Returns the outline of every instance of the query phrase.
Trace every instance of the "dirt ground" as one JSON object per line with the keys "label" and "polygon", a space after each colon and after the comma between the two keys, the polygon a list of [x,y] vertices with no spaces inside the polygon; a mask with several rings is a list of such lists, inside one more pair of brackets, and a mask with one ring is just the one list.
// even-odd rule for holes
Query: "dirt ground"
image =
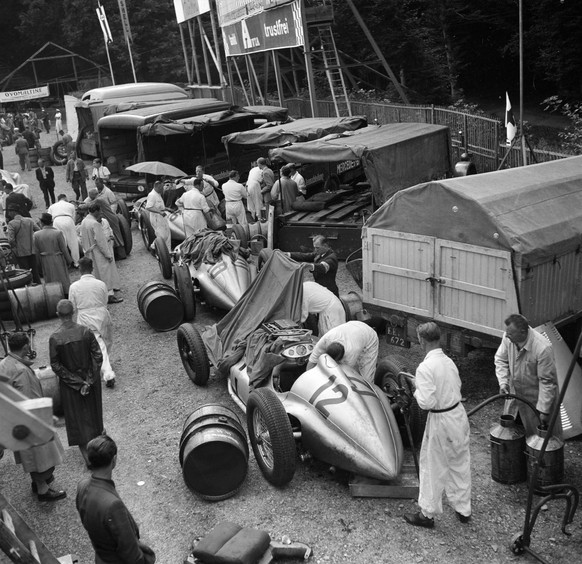
{"label": "dirt ground", "polygon": [[[155,549],[160,564],[179,564],[188,556],[193,542],[224,520],[267,531],[274,540],[284,535],[312,546],[314,564],[332,564],[397,562],[406,563],[481,563],[534,562],[528,555],[514,556],[508,548],[514,534],[522,532],[527,494],[526,484],[503,485],[491,480],[489,428],[496,423],[501,407],[490,405],[471,418],[473,518],[469,525],[460,525],[448,504],[432,531],[407,526],[401,515],[416,510],[414,499],[352,498],[344,475],[331,472],[322,463],[300,463],[293,481],[284,489],[276,489],[263,479],[251,451],[246,481],[237,495],[217,504],[201,500],[184,485],[178,460],[178,446],[184,421],[198,407],[209,402],[225,405],[242,414],[228,396],[224,379],[213,374],[206,388],[196,387],[185,374],[178,355],[175,331],[156,333],[140,316],[135,296],[142,283],[162,277],[155,261],[145,250],[135,223],[133,227],[134,249],[127,260],[119,262],[124,302],[110,306],[116,331],[113,365],[118,377],[115,389],[103,388],[104,418],[107,431],[119,443],[119,465],[113,474],[118,490],[139,523],[144,541]],[[57,485],[68,491],[67,499],[54,503],[39,503],[30,490],[29,481],[8,451],[0,463],[0,490],[57,556],[74,552],[83,564],[94,562],[93,550],[78,517],[74,503],[76,484],[87,472],[76,447],[66,449],[65,463],[56,470]],[[551,562],[579,562],[582,551],[582,528],[579,513],[569,527],[570,537],[560,532],[565,503],[552,501],[541,513],[533,532],[531,546]],[[491,357],[483,354],[460,361],[467,410],[497,391]],[[579,439],[565,443],[566,482],[582,488],[582,445]],[[37,367],[48,363],[48,337],[58,324],[55,319],[36,323]],[[220,319],[221,313],[202,306],[198,310],[196,323],[211,324]],[[381,354],[404,353],[412,364],[422,358],[417,348],[402,352],[382,343]],[[38,215],[45,209],[33,172],[22,175],[33,187]],[[342,293],[356,288],[353,281],[342,265],[339,280]],[[58,192],[74,195],[64,181],[64,167],[55,167]],[[5,168],[15,171],[18,167],[12,147],[4,148]],[[66,437],[62,420],[56,430],[66,448]]]}

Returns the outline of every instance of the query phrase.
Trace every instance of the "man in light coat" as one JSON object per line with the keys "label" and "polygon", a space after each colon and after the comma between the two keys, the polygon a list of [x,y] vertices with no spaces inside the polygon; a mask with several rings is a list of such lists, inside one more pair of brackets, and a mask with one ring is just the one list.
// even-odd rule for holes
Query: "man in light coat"
{"label": "man in light coat", "polygon": [[315,282],[311,281],[307,281],[303,283],[303,296],[301,322],[305,322],[309,314],[315,314],[319,316],[318,321],[318,335],[322,336],[332,329],[347,322],[346,321],[345,310],[341,301],[331,292],[326,288]]}
{"label": "man in light coat", "polygon": [[114,258],[113,250],[110,246],[103,227],[101,223],[101,202],[95,202],[89,205],[88,214],[83,220],[81,224],[81,237],[84,254],[93,260],[93,273],[96,278],[103,281],[107,285],[108,293],[108,303],[121,303],[123,299],[115,296],[115,290],[120,288],[120,279]]}
{"label": "man in light coat", "polygon": [[113,329],[111,317],[107,308],[108,300],[108,290],[106,284],[92,275],[93,267],[93,261],[87,257],[82,257],[79,262],[81,278],[72,284],[69,291],[69,298],[75,309],[77,323],[90,329],[94,334],[101,349],[103,360],[101,368],[101,375],[107,387],[114,388],[116,375],[111,366],[110,355],[112,345]]}
{"label": "man in light coat", "polygon": [[330,330],[317,342],[307,364],[307,371],[316,365],[321,354],[327,353],[340,365],[346,365],[356,371],[367,381],[373,383],[378,355],[379,341],[377,334],[368,324],[358,321],[349,321]]}
{"label": "man in light coat", "polygon": [[56,203],[52,204],[48,209],[48,213],[52,215],[53,219],[53,226],[57,229],[62,232],[72,258],[74,267],[78,267],[80,255],[79,248],[79,239],[75,225],[76,209],[72,203],[68,202],[66,194],[59,194]]}
{"label": "man in light coat", "polygon": [[420,408],[429,411],[420,454],[420,483],[418,503],[420,512],[404,515],[404,519],[411,525],[428,528],[434,527],[434,516],[443,513],[442,496],[444,491],[459,521],[465,524],[470,521],[471,507],[470,430],[468,418],[461,401],[461,382],[457,368],[452,360],[444,354],[440,346],[440,329],[433,321],[419,325],[417,333],[421,347],[426,354],[425,358],[416,371],[416,390],[414,394]]}
{"label": "man in light coat", "polygon": [[[536,407],[541,423],[547,426],[552,411],[558,399],[557,373],[551,343],[542,335],[529,326],[528,320],[520,314],[512,314],[505,321],[505,333],[495,356],[495,369],[500,388],[500,393],[514,393],[533,403]],[[511,399],[506,402],[504,413],[516,416],[518,411],[528,437],[537,433],[538,420],[535,413],[524,403]],[[552,433],[560,438],[562,434],[561,420],[558,416]]]}
{"label": "man in light coat", "polygon": [[[40,501],[56,501],[66,497],[66,491],[54,489],[51,485],[54,479],[53,474],[56,466],[62,464],[64,454],[64,450],[56,433],[54,438],[48,442],[19,452],[15,452],[15,460],[17,464],[22,464],[24,471],[30,473],[32,481],[32,488]],[[44,396],[41,383],[31,367],[30,353],[31,351],[29,337],[24,333],[13,333],[8,336],[9,353],[0,363],[0,381],[10,385],[30,399],[39,398]]]}
{"label": "man in light coat", "polygon": [[169,251],[171,251],[171,234],[169,222],[166,216],[167,214],[163,196],[164,184],[160,181],[156,181],[146,200],[145,209],[148,210],[151,224],[155,232],[156,237],[160,237],[166,244]]}
{"label": "man in light coat", "polygon": [[255,221],[261,218],[263,207],[263,198],[262,194],[263,174],[262,169],[257,160],[257,166],[253,167],[249,172],[246,185],[248,196],[247,204],[249,213]]}
{"label": "man in light coat", "polygon": [[240,176],[238,171],[232,170],[229,174],[229,179],[222,187],[226,202],[225,213],[227,221],[235,222],[241,225],[247,225],[246,212],[242,199],[246,199],[248,195],[245,187],[239,182]]}

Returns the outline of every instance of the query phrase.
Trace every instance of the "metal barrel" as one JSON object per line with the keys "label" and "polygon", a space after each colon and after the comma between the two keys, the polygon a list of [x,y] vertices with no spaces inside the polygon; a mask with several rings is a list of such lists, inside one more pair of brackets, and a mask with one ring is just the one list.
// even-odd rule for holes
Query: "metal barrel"
{"label": "metal barrel", "polygon": [[[31,322],[56,317],[56,305],[58,301],[64,298],[63,288],[61,282],[52,282],[35,286],[28,286],[16,289],[8,295],[14,311],[21,317],[21,313],[17,306],[19,301],[27,321]],[[22,323],[25,320],[21,319]]]}
{"label": "metal barrel", "polygon": [[[539,488],[546,486],[563,483],[564,474],[564,442],[556,436],[552,436],[549,440],[545,453],[540,463],[538,472],[535,493],[542,493]],[[526,444],[528,479],[528,484],[531,480],[536,460],[538,456],[548,430],[538,427],[536,435],[532,435],[527,438]]]}
{"label": "metal barrel", "polygon": [[223,406],[214,404],[206,404],[197,409],[186,419],[181,437],[179,449],[179,458],[185,483],[192,490],[203,498],[212,501],[219,501],[235,495],[244,482],[247,473],[249,452],[245,430],[232,410]]}
{"label": "metal barrel", "polygon": [[527,472],[525,449],[526,447],[525,434],[522,427],[516,425],[514,416],[510,415],[501,415],[499,423],[490,429],[491,456],[491,475],[492,479],[500,483],[507,484],[512,484],[525,481]]}
{"label": "metal barrel", "polygon": [[142,286],[137,293],[137,301],[140,312],[145,320],[149,323],[151,327],[157,331],[169,331],[177,328],[183,322],[183,305],[180,299],[171,285],[163,282],[155,281],[150,281]]}

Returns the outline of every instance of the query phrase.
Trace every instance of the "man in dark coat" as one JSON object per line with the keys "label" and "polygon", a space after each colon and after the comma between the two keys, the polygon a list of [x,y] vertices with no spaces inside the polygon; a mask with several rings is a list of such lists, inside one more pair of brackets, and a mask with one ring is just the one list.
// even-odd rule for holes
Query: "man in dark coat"
{"label": "man in dark coat", "polygon": [[[32,481],[32,488],[37,494],[39,501],[55,501],[66,497],[66,491],[54,489],[50,485],[54,479],[55,466],[61,464],[63,460],[64,450],[56,434],[55,437],[46,443],[32,447],[22,451],[14,452],[16,464],[22,464],[24,471],[30,473]],[[30,356],[31,351],[29,337],[24,333],[13,333],[8,336],[9,353],[0,363],[0,380],[7,383],[30,399],[40,398],[44,395],[40,381],[31,367],[32,363]]]}
{"label": "man in dark coat", "polygon": [[35,171],[36,177],[39,183],[39,185],[44,196],[45,204],[47,208],[56,201],[55,197],[54,188],[55,188],[54,173],[51,167],[47,166],[45,161],[42,158],[38,160],[38,167]]}
{"label": "man in dark coat", "polygon": [[18,155],[21,169],[24,173],[25,169],[31,172],[31,166],[29,154],[29,145],[27,141],[23,136],[19,134],[16,138],[15,145],[15,153]]}
{"label": "man in dark coat", "polygon": [[38,263],[42,267],[43,277],[46,283],[53,282],[61,282],[64,294],[68,295],[70,285],[70,281],[68,267],[73,261],[68,249],[63,233],[52,225],[52,215],[47,213],[42,213],[40,220],[42,225],[42,229],[33,234],[33,244]]}
{"label": "man in dark coat", "polygon": [[6,220],[9,221],[19,214],[24,217],[31,217],[30,211],[34,203],[22,193],[13,192],[13,185],[7,182],[4,187],[4,191],[6,195],[5,206],[5,210]]}
{"label": "man in dark coat", "polygon": [[31,270],[34,284],[38,284],[41,282],[33,244],[33,234],[40,229],[31,217],[23,217],[19,214],[17,214],[8,222],[6,234],[9,243],[16,257],[18,265],[21,269]]}
{"label": "man in dark coat", "polygon": [[88,466],[92,475],[80,481],[77,488],[76,506],[83,525],[87,531],[96,554],[95,562],[113,564],[154,564],[155,554],[152,549],[139,540],[140,536],[138,526],[117,492],[111,476],[117,462],[117,445],[108,435],[102,435],[90,441],[87,447]]}
{"label": "man in dark coat", "polygon": [[303,253],[295,252],[289,253],[290,258],[297,261],[309,262],[313,262],[313,268],[311,269],[315,282],[325,287],[335,295],[339,297],[339,290],[335,279],[338,268],[338,259],[335,253],[331,248],[325,236],[321,235],[316,235],[313,239],[313,243],[314,253]]}
{"label": "man in dark coat", "polygon": [[100,376],[101,366],[103,358],[99,344],[91,330],[72,321],[74,306],[70,300],[60,300],[57,305],[57,314],[63,325],[49,337],[49,347],[51,367],[59,379],[59,385],[65,418],[68,442],[70,446],[77,445],[87,462],[87,442],[103,433],[102,391]]}
{"label": "man in dark coat", "polygon": [[88,175],[84,162],[80,159],[78,159],[75,151],[71,151],[70,154],[69,159],[66,165],[66,181],[71,183],[72,188],[75,193],[77,201],[79,200],[87,198],[87,189],[86,182]]}

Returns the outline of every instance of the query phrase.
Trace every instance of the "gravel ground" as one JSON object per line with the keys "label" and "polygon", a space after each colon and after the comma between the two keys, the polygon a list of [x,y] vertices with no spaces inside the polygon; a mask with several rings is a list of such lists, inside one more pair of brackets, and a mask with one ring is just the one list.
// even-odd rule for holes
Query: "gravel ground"
{"label": "gravel ground", "polygon": [[[275,489],[263,479],[251,452],[247,479],[237,495],[218,504],[203,501],[185,487],[178,461],[178,445],[184,421],[192,411],[204,403],[221,403],[240,413],[228,396],[224,380],[213,374],[206,388],[197,388],[184,373],[177,351],[175,332],[155,333],[142,318],[136,304],[136,291],[146,281],[162,278],[154,259],[145,251],[138,230],[133,224],[134,250],[128,259],[118,263],[125,302],[110,306],[117,334],[112,357],[118,383],[114,390],[104,388],[104,420],[108,432],[120,446],[119,463],[114,475],[119,492],[140,524],[143,539],[155,549],[160,564],[178,564],[186,558],[194,541],[224,519],[267,531],[275,540],[284,535],[313,547],[312,562],[333,564],[394,562],[411,563],[477,563],[534,562],[530,556],[516,557],[507,549],[513,535],[522,531],[527,493],[525,484],[506,486],[495,482],[490,478],[489,427],[497,421],[500,406],[490,405],[471,418],[473,497],[473,519],[470,525],[460,525],[448,504],[433,530],[416,529],[403,522],[402,513],[416,511],[414,500],[352,498],[344,475],[330,472],[322,463],[300,463],[294,479],[285,489]],[[31,493],[28,478],[15,466],[10,452],[0,461],[0,489],[56,556],[74,552],[82,563],[93,562],[93,552],[74,505],[76,482],[87,473],[77,448],[67,448],[64,464],[56,470],[57,484],[68,491],[68,499],[51,504],[40,504]],[[582,529],[578,515],[568,529],[573,535],[567,538],[560,531],[564,502],[552,502],[540,515],[530,544],[550,562],[581,562]],[[496,391],[491,356],[482,354],[459,361],[468,409]],[[566,482],[582,487],[582,442],[569,440],[565,448]],[[59,323],[54,319],[33,324],[36,330],[37,367],[48,363],[48,337]],[[381,355],[403,353],[413,365],[422,357],[417,348],[402,352],[382,343]],[[196,323],[211,324],[220,319],[220,313],[200,306]],[[36,216],[45,210],[33,172],[22,175],[35,189]],[[356,288],[343,266],[338,277],[342,293]],[[5,167],[11,171],[19,168],[12,147],[4,149]],[[55,167],[58,192],[73,193],[64,181],[64,167]],[[56,430],[65,446],[66,438],[62,421]]]}

